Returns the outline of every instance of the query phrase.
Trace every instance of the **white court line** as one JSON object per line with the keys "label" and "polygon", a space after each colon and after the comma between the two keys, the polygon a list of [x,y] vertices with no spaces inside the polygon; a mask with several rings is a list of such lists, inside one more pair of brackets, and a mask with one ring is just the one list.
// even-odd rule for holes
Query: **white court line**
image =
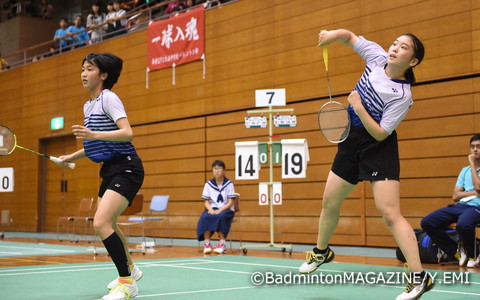
{"label": "white court line", "polygon": [[175,292],[156,294],[145,295],[141,295],[135,296],[138,298],[154,297],[159,296],[175,295],[188,294],[199,293],[214,292],[225,291],[236,290],[245,289],[260,288],[271,287],[269,286],[249,286],[245,287],[241,287],[229,288],[217,289],[199,290],[195,291]]}
{"label": "white court line", "polygon": [[[4,270],[0,267],[0,276],[15,276],[21,272],[30,271],[38,271],[36,272],[27,272],[23,274],[39,274],[61,272],[65,271],[70,272],[78,271],[76,270],[83,271],[92,271],[104,269],[114,269],[115,267],[111,265],[107,261],[107,263],[99,265],[90,265],[88,269],[83,265],[75,266],[63,266],[45,267],[22,269],[21,270],[13,269]],[[139,262],[134,264],[139,266],[150,267],[151,262]],[[165,261],[170,263],[173,262],[185,262],[186,260],[180,261]],[[198,262],[198,260],[190,260],[188,261]],[[2,273],[7,273],[9,272],[14,272],[9,274],[1,274]],[[48,269],[50,272],[44,272]],[[155,266],[159,265],[157,263]],[[55,270],[51,271],[50,270]]]}
{"label": "white court line", "polygon": [[[53,270],[64,269],[80,268],[84,268],[86,266],[72,266],[66,265],[68,266],[48,267],[30,268],[20,269],[22,270],[14,269],[10,269],[4,270],[4,268],[0,268],[0,273],[13,272],[33,271]],[[104,264],[100,265],[93,265],[89,267],[103,267],[107,264]]]}
{"label": "white court line", "polygon": [[[263,264],[250,263],[234,262],[225,261],[207,260],[200,260],[202,261],[212,263],[224,263],[229,264],[248,265],[253,266],[272,267],[283,268],[298,269],[298,267],[290,266],[273,265]],[[322,271],[341,272],[345,272],[343,271],[322,269]]]}
{"label": "white court line", "polygon": [[166,267],[179,268],[192,269],[197,270],[214,271],[221,272],[234,273],[243,274],[247,274],[251,275],[252,273],[253,272],[236,271],[219,269],[203,268],[195,267],[191,267],[183,265],[157,265],[160,267]]}
{"label": "white court line", "polygon": [[[141,295],[137,295],[136,298],[159,297],[158,296],[178,295],[187,294],[201,293],[214,292],[224,291],[237,290],[244,289],[261,288],[272,287],[270,286],[249,286],[245,287],[225,288],[219,289],[215,289],[201,290],[193,291],[177,292],[163,293],[157,294]],[[97,300],[101,300],[99,299],[94,299]]]}
{"label": "white court line", "polygon": [[34,250],[36,251],[51,252],[63,252],[70,253],[77,252],[73,250],[68,250],[52,249],[36,248],[28,247],[12,246],[8,246],[0,245],[0,249],[3,248],[23,249],[25,249],[30,250],[26,252],[30,252]]}
{"label": "white court line", "polygon": [[100,270],[113,269],[117,269],[113,266],[111,266],[109,267],[97,268],[93,269],[86,269],[88,268],[83,269],[79,269],[69,270],[67,269],[50,271],[32,272],[20,272],[14,273],[0,274],[0,277],[9,276],[29,275],[45,274],[56,273],[76,272],[83,271],[93,271]]}

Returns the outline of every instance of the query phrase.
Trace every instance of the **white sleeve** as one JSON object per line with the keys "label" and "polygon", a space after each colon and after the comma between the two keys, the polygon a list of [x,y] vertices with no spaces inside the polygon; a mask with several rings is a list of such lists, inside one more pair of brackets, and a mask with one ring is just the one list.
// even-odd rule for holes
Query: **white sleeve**
{"label": "white sleeve", "polygon": [[208,183],[206,183],[203,190],[202,195],[202,199],[207,200],[211,200],[210,193],[210,191]]}
{"label": "white sleeve", "polygon": [[235,198],[235,191],[233,182],[231,182],[226,189],[226,192],[227,198]]}
{"label": "white sleeve", "polygon": [[93,17],[92,13],[91,15],[90,13],[87,17],[86,26],[87,28],[93,25],[92,19]]}
{"label": "white sleeve", "polygon": [[389,101],[386,105],[383,112],[382,119],[380,121],[380,126],[390,135],[396,128],[405,117],[411,107],[413,103],[411,96],[411,92],[410,89],[405,89],[404,93],[404,97]]}
{"label": "white sleeve", "polygon": [[357,52],[367,63],[367,66],[372,65],[377,65],[381,63],[384,63],[386,58],[387,58],[388,54],[381,46],[374,42],[366,40],[363,36],[359,36],[359,37],[354,45],[353,50]]}
{"label": "white sleeve", "polygon": [[[122,9],[123,10],[121,10],[117,13],[117,17],[121,18],[127,15],[126,11]],[[127,18],[125,18],[120,20],[121,24],[121,25],[125,27],[127,24]]]}
{"label": "white sleeve", "polygon": [[126,118],[127,116],[122,102],[116,94],[112,92],[110,92],[105,95],[104,99],[103,108],[106,114],[115,122],[122,118]]}

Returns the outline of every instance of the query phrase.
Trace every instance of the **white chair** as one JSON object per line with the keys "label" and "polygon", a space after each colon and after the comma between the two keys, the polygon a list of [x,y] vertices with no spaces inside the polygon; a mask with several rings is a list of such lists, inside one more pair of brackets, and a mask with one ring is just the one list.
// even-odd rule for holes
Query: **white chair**
{"label": "white chair", "polygon": [[[72,236],[71,241],[79,242],[76,239],[75,225],[76,221],[84,221],[84,234],[86,240],[87,232],[87,227],[89,223],[93,224],[92,210],[94,198],[82,198],[80,202],[75,216],[60,216],[57,221],[57,239],[60,240],[60,223],[66,224],[66,231],[68,237],[69,231],[69,224],[72,223],[73,225]],[[62,228],[65,227],[63,224]]]}
{"label": "white chair", "polygon": [[[168,209],[169,195],[156,195],[152,197],[150,208],[150,213],[148,216],[134,217],[129,218],[129,221],[135,222],[156,221],[165,221],[167,222],[169,237],[170,235],[170,246],[173,246],[173,238],[169,220]],[[156,243],[156,238],[157,237],[153,236],[155,245]]]}

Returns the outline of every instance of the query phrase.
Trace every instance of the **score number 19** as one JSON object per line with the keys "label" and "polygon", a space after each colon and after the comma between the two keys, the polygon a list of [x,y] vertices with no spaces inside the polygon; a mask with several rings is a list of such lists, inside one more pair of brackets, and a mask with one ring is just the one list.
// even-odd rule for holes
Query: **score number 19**
{"label": "score number 19", "polygon": [[284,156],[283,165],[283,178],[290,177],[301,177],[300,175],[304,172],[303,165],[303,156],[299,153],[290,153],[286,152]]}

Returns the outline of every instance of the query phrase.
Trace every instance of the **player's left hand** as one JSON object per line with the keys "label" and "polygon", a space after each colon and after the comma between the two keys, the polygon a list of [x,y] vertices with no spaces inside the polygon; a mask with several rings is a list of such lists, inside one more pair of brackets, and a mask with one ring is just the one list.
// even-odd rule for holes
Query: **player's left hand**
{"label": "player's left hand", "polygon": [[335,35],[334,31],[330,31],[322,30],[318,35],[318,39],[317,44],[319,47],[328,45],[333,42],[335,41]]}
{"label": "player's left hand", "polygon": [[87,128],[83,126],[79,125],[73,125],[72,128],[73,128],[72,133],[75,135],[76,139],[94,140],[94,132]]}
{"label": "player's left hand", "polygon": [[354,109],[362,105],[361,101],[361,97],[360,96],[356,90],[353,90],[348,97],[348,101],[352,106]]}

